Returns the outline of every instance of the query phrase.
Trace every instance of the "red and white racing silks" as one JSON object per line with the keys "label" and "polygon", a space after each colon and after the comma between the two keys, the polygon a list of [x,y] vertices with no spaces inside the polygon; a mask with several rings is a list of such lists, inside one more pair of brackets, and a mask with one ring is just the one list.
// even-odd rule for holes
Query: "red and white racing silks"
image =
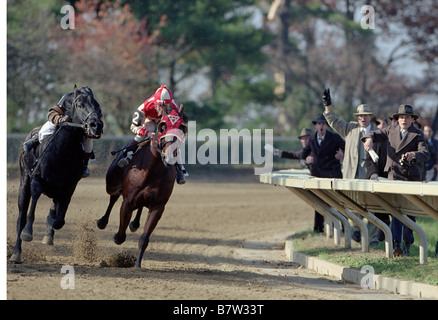
{"label": "red and white racing silks", "polygon": [[[172,92],[164,85],[161,85],[152,96],[147,99],[137,108],[136,117],[139,117],[141,121],[132,125],[131,126],[131,131],[135,134],[141,136],[147,136],[155,130],[155,125],[168,113],[173,109],[178,110],[178,106],[176,102],[173,98]],[[162,108],[164,107],[168,110]]]}
{"label": "red and white racing silks", "polygon": [[173,98],[171,91],[163,84],[156,92],[141,105],[137,108],[144,113],[145,117],[157,123],[164,115],[160,115],[158,109],[157,111],[156,105],[162,106],[166,106],[170,109],[177,109],[178,111],[178,106],[176,102]]}

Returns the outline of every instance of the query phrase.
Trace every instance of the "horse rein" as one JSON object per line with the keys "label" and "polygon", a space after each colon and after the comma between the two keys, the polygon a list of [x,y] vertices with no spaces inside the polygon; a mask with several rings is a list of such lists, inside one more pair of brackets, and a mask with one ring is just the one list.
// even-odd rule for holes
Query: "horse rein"
{"label": "horse rein", "polygon": [[85,124],[80,124],[69,122],[63,122],[59,124],[58,123],[58,127],[56,131],[50,137],[50,139],[45,147],[39,156],[34,162],[31,169],[30,170],[31,172],[30,177],[34,176],[35,170],[39,165],[39,160],[43,157],[52,141],[59,132],[61,128],[61,127],[66,126],[77,127],[82,129],[85,130]]}
{"label": "horse rein", "polygon": [[[155,136],[153,140],[151,140],[151,145],[160,156],[163,163],[164,163],[165,154],[163,150],[164,146],[163,147],[161,143],[159,143],[158,138],[157,132],[155,132]],[[156,142],[157,146],[156,146],[154,142]]]}

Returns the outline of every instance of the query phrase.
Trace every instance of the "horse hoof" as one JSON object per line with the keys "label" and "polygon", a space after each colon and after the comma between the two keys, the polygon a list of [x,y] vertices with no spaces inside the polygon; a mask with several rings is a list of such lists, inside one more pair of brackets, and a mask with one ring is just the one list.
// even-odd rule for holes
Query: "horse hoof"
{"label": "horse hoof", "polygon": [[54,245],[54,243],[53,238],[52,238],[49,236],[44,236],[42,242],[43,244],[48,245]]}
{"label": "horse hoof", "polygon": [[115,233],[113,240],[114,238],[114,242],[118,245],[120,245],[125,242],[126,237],[121,238],[116,234]]}
{"label": "horse hoof", "polygon": [[32,234],[26,233],[27,232],[22,232],[20,235],[21,240],[28,242],[32,241],[33,239],[33,238]]}
{"label": "horse hoof", "polygon": [[129,225],[129,228],[131,232],[136,232],[138,230],[139,226],[140,225],[133,222],[132,221]]}
{"label": "horse hoof", "polygon": [[109,220],[99,219],[97,222],[97,227],[102,230],[106,228],[108,221]]}
{"label": "horse hoof", "polygon": [[13,263],[20,264],[22,263],[21,256],[21,254],[17,253],[13,253],[9,259],[9,261]]}
{"label": "horse hoof", "polygon": [[65,222],[64,220],[57,220],[53,222],[53,225],[52,225],[55,230],[59,230],[60,229],[64,226]]}

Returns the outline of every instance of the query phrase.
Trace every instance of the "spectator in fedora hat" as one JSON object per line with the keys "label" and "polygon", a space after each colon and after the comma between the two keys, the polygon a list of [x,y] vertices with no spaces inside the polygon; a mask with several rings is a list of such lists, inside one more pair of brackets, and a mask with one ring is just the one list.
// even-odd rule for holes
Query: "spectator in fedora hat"
{"label": "spectator in fedora hat", "polygon": [[385,118],[377,118],[376,126],[380,129],[387,127],[389,125],[387,119]]}
{"label": "spectator in fedora hat", "polygon": [[[324,116],[321,114],[313,122],[316,131],[315,133],[311,135],[309,141],[302,151],[300,158],[300,163],[303,168],[308,162],[310,165],[310,171],[312,176],[326,178],[342,178],[341,164],[340,160],[342,159],[345,148],[345,141],[336,133],[331,132],[327,130],[328,126],[327,122]],[[322,215],[315,211],[314,226],[314,232],[316,233],[323,232],[324,226],[324,219]],[[309,159],[308,155],[313,155],[313,157]]]}
{"label": "spectator in fedora hat", "polygon": [[342,178],[341,164],[340,161],[342,159],[345,148],[345,142],[338,134],[328,131],[328,125],[324,116],[321,114],[312,122],[317,132],[312,134],[307,145],[304,148],[300,158],[300,163],[303,168],[308,162],[308,155],[313,154],[311,173],[313,176],[329,178]]}
{"label": "spectator in fedora hat", "polygon": [[371,123],[373,123],[378,129],[381,123],[379,119],[378,120],[375,116],[371,119]]}
{"label": "spectator in fedora hat", "polygon": [[[398,125],[382,129],[366,134],[362,140],[367,151],[371,148],[373,148],[374,142],[387,141],[387,155],[385,169],[388,173],[388,179],[394,180],[415,181],[420,181],[422,178],[422,167],[424,162],[428,161],[430,154],[425,138],[422,131],[414,127],[413,122],[419,117],[413,111],[413,107],[404,103],[398,108],[398,112],[393,115],[393,119],[398,120]],[[394,245],[394,255],[400,255],[402,250],[405,255],[409,255],[409,248],[414,240],[411,229],[403,226],[404,230],[402,232],[402,223],[393,216],[391,229],[392,229]],[[401,248],[401,240],[403,234],[403,248]],[[414,222],[416,217],[409,216]]]}
{"label": "spectator in fedora hat", "polygon": [[[275,156],[279,156],[280,158],[291,159],[300,159],[300,154],[301,156],[302,149],[297,151],[289,152],[278,149],[274,149],[274,154]],[[300,135],[297,137],[300,141],[302,146],[302,148],[304,148],[309,140],[311,133],[312,135],[312,130],[307,128],[303,128],[301,131]]]}
{"label": "spectator in fedora hat", "polygon": [[[325,88],[322,98],[325,110],[323,114],[327,120],[328,124],[345,140],[345,153],[342,167],[343,171],[343,178],[350,179],[366,179],[366,153],[363,144],[360,139],[365,133],[378,129],[375,125],[371,123],[371,119],[374,117],[374,113],[368,105],[364,104],[357,105],[357,112],[352,115],[357,119],[357,122],[349,122],[339,118],[332,109],[330,90]],[[351,238],[357,242],[361,241],[360,229],[356,226],[354,226],[354,230]]]}
{"label": "spectator in fedora hat", "polygon": [[374,113],[368,105],[362,104],[357,107],[357,112],[352,115],[357,119],[357,122],[349,122],[338,118],[336,114],[332,109],[330,91],[326,89],[323,95],[323,99],[325,110],[323,113],[330,127],[331,127],[344,139],[346,144],[343,165],[343,177],[349,179],[366,179],[365,151],[361,142],[360,144],[360,139],[365,133],[378,129],[375,125],[371,123],[371,119],[374,117]]}

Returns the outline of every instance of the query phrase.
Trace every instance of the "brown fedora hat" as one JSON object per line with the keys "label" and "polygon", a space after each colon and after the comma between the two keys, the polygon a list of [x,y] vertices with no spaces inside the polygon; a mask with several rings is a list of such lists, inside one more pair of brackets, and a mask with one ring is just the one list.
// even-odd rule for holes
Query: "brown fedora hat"
{"label": "brown fedora hat", "polygon": [[393,118],[398,121],[398,117],[401,115],[410,115],[415,120],[419,118],[418,115],[414,114],[413,109],[413,108],[411,105],[403,104],[399,106],[398,111],[397,113],[393,114]]}
{"label": "brown fedora hat", "polygon": [[309,136],[312,135],[313,132],[311,132],[313,131],[307,128],[303,128],[301,131],[300,136],[299,134],[298,139],[300,139],[305,136]]}
{"label": "brown fedora hat", "polygon": [[367,104],[362,104],[357,107],[357,112],[352,115],[356,117],[359,115],[369,115],[374,116],[374,112],[371,109]]}

